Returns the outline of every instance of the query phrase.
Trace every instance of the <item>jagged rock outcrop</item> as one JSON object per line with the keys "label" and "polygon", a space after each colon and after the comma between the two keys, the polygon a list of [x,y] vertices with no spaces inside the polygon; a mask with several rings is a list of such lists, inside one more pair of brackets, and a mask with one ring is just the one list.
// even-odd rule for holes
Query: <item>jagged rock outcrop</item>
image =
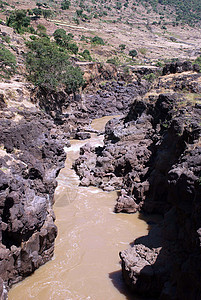
{"label": "jagged rock outcrop", "polygon": [[88,93],[83,94],[82,100],[87,112],[91,118],[97,118],[102,117],[108,115],[115,115],[124,114],[128,113],[130,105],[133,103],[135,97],[143,95],[149,90],[149,84],[143,79],[138,81],[134,81],[128,84],[123,81],[115,81],[107,82],[100,84],[98,90],[92,94]]}
{"label": "jagged rock outcrop", "polygon": [[[107,123],[105,130],[105,143],[103,147],[93,148],[89,145],[82,147],[79,158],[74,165],[83,185],[96,185],[106,190],[121,189],[115,208],[116,212],[132,212],[139,211],[147,213],[158,213],[164,216],[162,223],[153,227],[148,236],[136,240],[133,247],[120,253],[122,261],[123,276],[126,283],[134,292],[153,297],[161,300],[200,299],[201,295],[200,283],[201,253],[200,235],[201,229],[200,215],[201,211],[201,187],[200,183],[201,167],[201,108],[199,94],[195,95],[192,86],[196,86],[196,91],[199,91],[201,74],[192,73],[186,74],[180,74],[178,92],[176,86],[170,91],[170,86],[166,85],[168,93],[154,93],[134,102],[125,118],[116,118]],[[161,83],[164,89],[166,80],[171,82],[171,88],[175,77],[161,77],[156,85],[159,92]],[[189,82],[189,93],[184,90],[185,82]]]}
{"label": "jagged rock outcrop", "polygon": [[[81,93],[83,94],[69,95],[63,90],[54,92],[44,89],[37,88],[32,90],[31,97],[31,101],[39,107],[44,110],[54,119],[55,124],[61,126],[64,132],[70,132],[72,137],[77,138],[80,134],[77,135],[77,128],[82,127],[80,128],[88,127],[92,119],[110,115],[124,114],[128,112],[130,106],[133,102],[135,97],[143,95],[149,90],[149,85],[146,80],[138,80],[128,84],[124,81],[108,81],[104,83],[100,83],[96,89],[95,86],[93,91],[88,90]],[[95,81],[94,85],[98,84]]]}
{"label": "jagged rock outcrop", "polygon": [[192,71],[193,70],[197,72],[199,72],[199,66],[198,64],[194,64],[194,65],[189,61],[179,61],[177,62],[173,62],[165,65],[165,67],[163,69],[163,75],[171,74],[171,73],[175,74],[176,73],[180,73],[188,71]]}
{"label": "jagged rock outcrop", "polygon": [[[56,178],[60,170],[64,166],[65,156],[63,147],[67,142],[64,134],[62,135],[48,116],[41,112],[10,108],[11,112],[10,119],[6,118],[8,111],[1,111],[0,128],[0,205],[0,274],[1,278],[0,285],[0,294],[3,300],[6,296],[6,288],[19,281],[31,273],[41,265],[50,260],[53,255],[54,245],[54,241],[57,234],[57,229],[54,223],[55,216],[52,208],[54,192],[57,185]],[[14,115],[18,113],[18,121],[12,120]]]}

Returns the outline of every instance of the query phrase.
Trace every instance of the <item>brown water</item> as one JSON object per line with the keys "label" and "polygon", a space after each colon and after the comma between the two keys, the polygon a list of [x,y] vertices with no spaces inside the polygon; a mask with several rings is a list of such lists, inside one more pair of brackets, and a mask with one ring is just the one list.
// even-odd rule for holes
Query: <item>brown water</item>
{"label": "brown water", "polygon": [[[147,227],[146,223],[138,218],[138,214],[114,214],[113,209],[116,197],[116,192],[106,192],[94,187],[79,187],[79,179],[75,173],[71,168],[72,163],[79,155],[79,147],[89,141],[83,141],[71,140],[71,147],[66,149],[67,153],[67,159],[65,168],[61,171],[58,180],[58,186],[56,190],[54,210],[56,215],[56,224],[58,228],[58,234],[55,245],[55,254],[53,260],[49,262],[36,271],[33,275],[13,287],[9,293],[9,300],[26,300],[30,299],[45,300],[105,300],[138,299],[128,296],[121,278],[119,251],[128,248],[130,243],[137,237],[147,233]],[[92,125],[94,129],[100,130],[111,117],[106,117],[93,121]],[[103,136],[97,136],[93,133],[90,143],[94,145],[103,145]]]}

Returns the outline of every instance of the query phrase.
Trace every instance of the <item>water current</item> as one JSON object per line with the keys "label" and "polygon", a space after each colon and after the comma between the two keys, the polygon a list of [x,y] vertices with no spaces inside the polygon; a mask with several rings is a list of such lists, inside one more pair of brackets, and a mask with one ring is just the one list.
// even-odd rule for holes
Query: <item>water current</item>
{"label": "water current", "polygon": [[[123,250],[131,246],[129,245],[136,237],[147,234],[147,224],[142,220],[140,220],[138,214],[116,214],[113,212],[116,196],[116,192],[105,192],[95,187],[85,187],[79,186],[79,179],[72,168],[72,163],[79,155],[79,150],[81,146],[87,142],[99,146],[103,145],[103,136],[98,136],[93,133],[91,139],[82,141],[74,140],[71,141],[71,147],[66,149],[67,157],[65,168],[61,170],[58,179],[58,186],[55,193],[55,198],[54,211],[56,215],[56,224],[58,228],[58,234],[55,244],[55,253],[53,259],[37,270],[34,274],[12,288],[9,293],[9,300],[27,300],[31,299],[38,300],[116,300],[129,299],[138,300],[127,293],[121,277],[121,269],[119,255],[119,251]],[[92,121],[92,127],[97,130],[102,130],[106,122],[112,117],[106,117]]]}

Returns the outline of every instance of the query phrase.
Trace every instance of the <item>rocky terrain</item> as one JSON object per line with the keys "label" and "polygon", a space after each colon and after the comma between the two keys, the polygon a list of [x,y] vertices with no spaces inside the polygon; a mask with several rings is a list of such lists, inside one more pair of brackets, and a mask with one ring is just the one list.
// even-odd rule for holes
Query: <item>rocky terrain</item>
{"label": "rocky terrain", "polygon": [[[54,213],[52,209],[54,191],[57,185],[56,178],[60,170],[64,166],[65,156],[63,148],[67,141],[63,137],[49,117],[43,113],[32,109],[23,109],[23,105],[18,108],[8,108],[4,100],[4,95],[1,93],[0,131],[1,129],[0,144],[1,145],[0,152],[1,155],[0,162],[0,255],[1,285],[0,294],[3,294],[1,299],[6,299],[6,288],[16,282],[21,280],[47,261],[53,256],[54,246],[54,241],[57,234],[57,229],[54,223]],[[18,118],[14,118],[17,114]]]}
{"label": "rocky terrain", "polygon": [[[201,299],[200,281],[200,234],[200,204],[201,152],[200,148],[201,112],[201,76],[198,65],[194,65],[190,62],[169,63],[163,69],[156,66],[133,66],[137,61],[128,58],[128,51],[138,45],[138,63],[148,62],[152,57],[154,65],[162,55],[164,60],[174,55],[194,58],[200,53],[199,42],[200,28],[191,31],[188,27],[181,29],[181,35],[174,39],[177,31],[172,24],[168,27],[171,31],[166,31],[140,18],[135,26],[128,23],[120,26],[116,22],[108,29],[108,20],[89,22],[86,27],[72,26],[67,13],[55,20],[35,19],[31,24],[36,29],[38,24],[45,24],[50,35],[58,28],[68,28],[75,36],[74,40],[79,44],[79,51],[90,48],[94,62],[80,62],[80,55],[71,55],[72,65],[78,65],[84,72],[85,84],[77,93],[69,94],[63,88],[52,91],[34,86],[27,82],[24,54],[27,50],[25,42],[31,40],[30,33],[18,34],[3,23],[0,27],[1,42],[16,58],[17,73],[10,79],[0,77],[0,263],[0,298],[6,299],[7,289],[30,274],[52,257],[57,229],[54,223],[54,213],[52,209],[57,176],[65,161],[64,146],[68,146],[70,137],[81,139],[88,138],[92,130],[90,126],[91,119],[108,115],[121,115],[106,124],[104,147],[92,148],[88,143],[80,149],[80,157],[73,165],[80,178],[80,184],[85,186],[96,185],[108,191],[116,189],[120,192],[114,211],[131,213],[139,211],[145,214],[159,214],[163,216],[163,221],[152,228],[148,236],[137,239],[131,249],[121,252],[123,275],[125,282],[134,292],[162,299]],[[113,54],[122,62],[128,62],[120,68],[113,64],[101,63],[94,60],[106,61]],[[105,45],[92,45],[89,39],[100,33],[106,40]],[[122,53],[118,47],[121,42],[126,42],[126,52]],[[90,33],[85,42],[81,41],[83,31]],[[18,2],[18,8],[30,8],[25,0],[23,5]],[[1,11],[4,22],[8,12]],[[39,38],[41,33],[35,33],[33,40]],[[146,49],[142,48],[145,42]]]}
{"label": "rocky terrain", "polygon": [[21,72],[9,79],[2,79],[0,83],[0,126],[1,130],[0,141],[0,251],[1,286],[0,292],[2,299],[6,299],[7,289],[30,274],[41,265],[50,260],[53,255],[55,238],[57,234],[57,229],[54,223],[54,213],[52,209],[54,192],[57,185],[56,178],[64,164],[65,159],[64,146],[69,146],[69,138],[85,139],[90,136],[90,123],[92,118],[128,112],[129,107],[133,101],[134,95],[143,94],[148,90],[148,84],[144,81],[137,80],[127,85],[123,76],[118,73],[116,67],[89,63],[82,66],[87,86],[85,93],[72,95],[67,94],[64,90],[53,91],[37,88],[26,81],[23,55],[24,45],[21,37],[5,26],[1,26],[2,36],[8,36],[18,47],[9,47],[17,56],[18,67],[21,66]]}
{"label": "rocky terrain", "polygon": [[200,284],[200,268],[201,264],[200,245],[200,203],[201,187],[200,183],[201,167],[201,146],[200,142],[201,126],[201,104],[200,100],[201,82],[201,73],[194,72],[191,64],[185,62],[167,65],[163,70],[163,75],[154,84],[152,88],[145,96],[135,100],[126,117],[115,118],[107,123],[105,130],[105,146],[93,149],[88,143],[80,149],[80,157],[76,161],[74,165],[76,171],[80,177],[82,186],[95,185],[107,190],[120,189],[119,195],[115,208],[115,212],[134,212],[138,211],[148,214],[159,214],[163,215],[163,221],[151,229],[149,235],[136,240],[133,247],[120,253],[124,280],[129,287],[136,293],[161,299],[200,299],[201,295]]}

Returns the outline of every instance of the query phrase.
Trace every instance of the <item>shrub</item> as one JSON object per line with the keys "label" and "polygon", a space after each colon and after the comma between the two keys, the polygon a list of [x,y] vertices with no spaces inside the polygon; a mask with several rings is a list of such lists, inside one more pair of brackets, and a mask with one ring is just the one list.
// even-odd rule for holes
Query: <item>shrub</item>
{"label": "shrub", "polygon": [[105,45],[105,44],[102,38],[101,38],[97,36],[96,36],[92,38],[91,41],[93,44]]}
{"label": "shrub", "polygon": [[67,36],[66,34],[66,31],[63,29],[57,29],[53,34],[55,40],[58,45],[67,49],[73,53],[76,54],[78,53],[78,47],[75,43],[69,42],[72,40],[73,36],[70,32]]}
{"label": "shrub", "polygon": [[200,68],[201,71],[201,56],[200,56],[196,58],[194,62],[194,64],[198,64]]}
{"label": "shrub", "polygon": [[32,34],[36,34],[36,33],[35,29],[31,26],[30,26],[25,30],[28,32]]}
{"label": "shrub", "polygon": [[125,50],[126,46],[125,44],[120,44],[119,47],[121,51]]}
{"label": "shrub", "polygon": [[53,12],[50,10],[45,9],[45,10],[42,11],[42,13],[45,19],[50,18],[53,16]]}
{"label": "shrub", "polygon": [[61,8],[62,10],[66,10],[69,9],[69,8],[71,4],[72,3],[68,0],[65,0],[61,2]]}
{"label": "shrub", "polygon": [[3,42],[4,41],[9,44],[10,42],[10,36],[7,35],[3,36],[2,34],[1,38]]}
{"label": "shrub", "polygon": [[4,45],[0,44],[0,76],[8,78],[15,73],[16,69],[16,59],[15,55],[10,52]]}
{"label": "shrub", "polygon": [[77,47],[76,43],[68,43],[66,47],[66,48],[74,54],[77,54],[78,52],[78,45]]}
{"label": "shrub", "polygon": [[80,54],[84,59],[88,61],[92,61],[92,56],[91,58],[90,51],[86,49],[81,53]]}
{"label": "shrub", "polygon": [[119,63],[118,59],[115,57],[111,58],[109,58],[106,62],[117,66]]}
{"label": "shrub", "polygon": [[143,78],[150,82],[152,82],[157,78],[156,74],[152,73],[146,75],[145,74]]}
{"label": "shrub", "polygon": [[129,54],[132,58],[132,59],[137,56],[137,52],[134,48],[133,50],[131,50],[130,49]]}
{"label": "shrub", "polygon": [[69,56],[65,51],[61,51],[61,48],[57,47],[55,43],[46,38],[40,38],[34,41],[27,42],[27,46],[31,49],[26,55],[26,65],[28,73],[28,79],[38,86],[42,88],[46,88],[51,90],[55,90],[59,87],[63,86],[68,93],[75,93],[78,88],[84,84],[83,76],[81,70],[77,67],[73,67],[69,61]]}
{"label": "shrub", "polygon": [[45,35],[47,30],[45,26],[41,24],[38,24],[37,27],[37,34],[41,36]]}
{"label": "shrub", "polygon": [[9,17],[6,22],[7,26],[12,27],[19,33],[23,33],[25,28],[27,28],[30,24],[30,17],[26,15],[26,11],[24,10],[14,10]]}
{"label": "shrub", "polygon": [[36,17],[40,18],[40,17],[42,14],[42,9],[40,8],[35,8],[32,10]]}
{"label": "shrub", "polygon": [[145,48],[140,48],[139,51],[142,55],[145,55],[147,53],[147,49]]}

